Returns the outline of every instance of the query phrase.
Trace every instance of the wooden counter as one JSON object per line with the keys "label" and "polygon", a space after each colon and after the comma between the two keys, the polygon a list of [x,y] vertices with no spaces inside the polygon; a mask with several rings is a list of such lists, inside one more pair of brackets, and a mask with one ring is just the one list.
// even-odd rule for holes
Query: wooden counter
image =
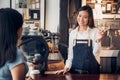
{"label": "wooden counter", "polygon": [[69,73],[64,75],[60,74],[62,75],[51,74],[47,74],[47,75],[43,77],[39,77],[39,80],[120,80],[120,75],[118,74],[71,74]]}

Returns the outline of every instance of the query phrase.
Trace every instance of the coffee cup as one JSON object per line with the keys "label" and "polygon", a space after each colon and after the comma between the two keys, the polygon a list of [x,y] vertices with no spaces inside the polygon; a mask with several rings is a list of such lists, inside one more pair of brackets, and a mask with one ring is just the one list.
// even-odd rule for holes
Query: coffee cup
{"label": "coffee cup", "polygon": [[32,70],[30,73],[31,78],[34,80],[39,80],[39,76],[40,72],[39,70]]}

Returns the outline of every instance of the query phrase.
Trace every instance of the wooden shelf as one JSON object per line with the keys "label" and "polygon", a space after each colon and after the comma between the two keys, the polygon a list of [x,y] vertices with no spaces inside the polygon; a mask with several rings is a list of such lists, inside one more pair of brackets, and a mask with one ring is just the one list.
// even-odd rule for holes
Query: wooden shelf
{"label": "wooden shelf", "polygon": [[27,8],[22,9],[25,11],[23,11],[24,15],[23,14],[25,25],[25,26],[36,27],[36,26],[40,28],[40,22],[41,24],[40,19],[40,0],[27,0]]}
{"label": "wooden shelf", "polygon": [[41,21],[39,20],[29,19],[27,20],[23,20],[26,21]]}
{"label": "wooden shelf", "polygon": [[120,18],[120,14],[116,14],[106,13],[107,14],[102,14],[103,16],[103,18],[114,18],[112,19],[116,18]]}

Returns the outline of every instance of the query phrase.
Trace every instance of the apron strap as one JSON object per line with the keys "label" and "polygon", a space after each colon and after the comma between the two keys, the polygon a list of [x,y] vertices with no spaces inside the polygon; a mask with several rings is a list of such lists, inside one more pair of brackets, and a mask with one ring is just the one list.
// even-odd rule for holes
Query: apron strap
{"label": "apron strap", "polygon": [[90,47],[90,29],[88,29],[88,47]]}

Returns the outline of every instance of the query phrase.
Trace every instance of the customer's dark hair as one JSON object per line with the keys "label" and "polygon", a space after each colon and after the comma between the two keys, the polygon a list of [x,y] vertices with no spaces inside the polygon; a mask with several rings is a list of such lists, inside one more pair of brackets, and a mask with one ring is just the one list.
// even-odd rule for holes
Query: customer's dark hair
{"label": "customer's dark hair", "polygon": [[9,8],[3,8],[1,9],[0,10],[0,67],[1,67],[7,62],[11,62],[15,61],[17,54],[17,47],[16,47],[17,45],[18,35],[17,33],[18,29],[22,27],[23,23],[23,18],[21,14],[17,11],[13,9]]}
{"label": "customer's dark hair", "polygon": [[93,13],[92,8],[88,5],[84,5],[86,6],[82,6],[79,10],[78,8],[77,14],[81,11],[87,11],[89,15],[89,19],[88,17],[89,21],[88,19],[88,25],[90,28],[94,28],[95,27],[94,22]]}

